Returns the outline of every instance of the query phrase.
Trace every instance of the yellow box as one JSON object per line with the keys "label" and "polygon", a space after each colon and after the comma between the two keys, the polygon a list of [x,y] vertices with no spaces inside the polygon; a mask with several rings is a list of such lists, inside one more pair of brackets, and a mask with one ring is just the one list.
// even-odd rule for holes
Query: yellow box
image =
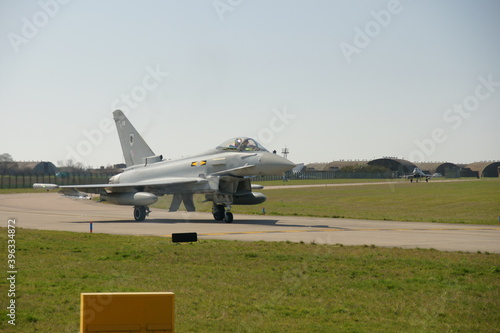
{"label": "yellow box", "polygon": [[131,332],[144,333],[154,333],[175,332],[174,327],[174,293],[168,292],[132,293],[81,293],[80,326],[80,333],[105,333],[109,332],[118,333],[127,333]]}

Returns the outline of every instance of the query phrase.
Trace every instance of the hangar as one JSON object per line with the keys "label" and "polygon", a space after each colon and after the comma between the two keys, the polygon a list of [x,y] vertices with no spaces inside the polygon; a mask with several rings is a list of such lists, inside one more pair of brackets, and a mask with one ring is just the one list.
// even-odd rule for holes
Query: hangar
{"label": "hangar", "polygon": [[467,165],[467,167],[473,171],[477,171],[478,172],[480,177],[499,177],[499,175],[500,161],[489,161],[487,162],[477,162]]}
{"label": "hangar", "polygon": [[418,163],[417,166],[423,171],[432,174],[438,173],[449,178],[456,178],[460,177],[460,173],[461,167],[453,163],[447,162],[433,162],[431,163]]}
{"label": "hangar", "polygon": [[413,163],[409,161],[401,159],[389,157],[383,157],[385,158],[376,159],[369,162],[368,161],[368,165],[381,166],[387,168],[393,172],[397,172],[399,176],[406,174],[412,173],[417,166]]}
{"label": "hangar", "polygon": [[16,169],[20,172],[32,173],[37,174],[56,174],[57,170],[56,166],[52,163],[50,162],[43,161],[39,162],[13,162],[17,165]]}
{"label": "hangar", "polygon": [[427,173],[432,174],[438,173],[448,178],[471,177],[499,177],[500,161],[477,162],[466,165],[462,164],[456,164],[449,162],[440,162],[414,163],[406,160],[393,157],[384,157],[382,158],[373,160],[368,162],[359,160],[343,160],[326,163],[312,163],[307,165],[303,171],[336,172],[347,166],[362,165],[379,166],[384,167],[397,174],[392,176],[400,176],[411,173],[417,167]]}

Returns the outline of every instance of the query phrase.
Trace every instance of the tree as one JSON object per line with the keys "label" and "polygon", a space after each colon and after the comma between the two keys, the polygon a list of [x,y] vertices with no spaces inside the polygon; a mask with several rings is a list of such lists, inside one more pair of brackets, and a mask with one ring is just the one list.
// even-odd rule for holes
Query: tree
{"label": "tree", "polygon": [[65,161],[61,160],[58,160],[57,163],[58,167],[70,169],[74,171],[80,171],[85,169],[85,166],[80,162],[76,162],[71,159],[69,159]]}
{"label": "tree", "polygon": [[0,155],[0,174],[4,174],[17,168],[17,164],[13,159],[11,155],[7,153],[5,153]]}
{"label": "tree", "polygon": [[366,164],[355,164],[357,165],[346,166],[341,169],[342,172],[359,173],[384,173],[390,171],[390,170],[385,167],[381,166],[374,166]]}

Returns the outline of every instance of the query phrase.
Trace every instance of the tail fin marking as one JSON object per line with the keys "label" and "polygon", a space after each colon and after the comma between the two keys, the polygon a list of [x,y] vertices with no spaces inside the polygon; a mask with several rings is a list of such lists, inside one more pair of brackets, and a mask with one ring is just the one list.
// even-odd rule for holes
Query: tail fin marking
{"label": "tail fin marking", "polygon": [[114,110],[113,115],[117,129],[123,153],[127,167],[140,164],[144,164],[147,157],[150,157],[156,155],[154,153],[121,110]]}

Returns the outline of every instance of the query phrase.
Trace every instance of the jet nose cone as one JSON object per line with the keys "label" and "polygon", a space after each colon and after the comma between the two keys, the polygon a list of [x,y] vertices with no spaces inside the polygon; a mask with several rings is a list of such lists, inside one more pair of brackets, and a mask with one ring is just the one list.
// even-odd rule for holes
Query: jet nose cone
{"label": "jet nose cone", "polygon": [[280,174],[293,168],[297,165],[287,159],[272,153],[265,153],[261,158],[261,169],[263,174],[269,175]]}

